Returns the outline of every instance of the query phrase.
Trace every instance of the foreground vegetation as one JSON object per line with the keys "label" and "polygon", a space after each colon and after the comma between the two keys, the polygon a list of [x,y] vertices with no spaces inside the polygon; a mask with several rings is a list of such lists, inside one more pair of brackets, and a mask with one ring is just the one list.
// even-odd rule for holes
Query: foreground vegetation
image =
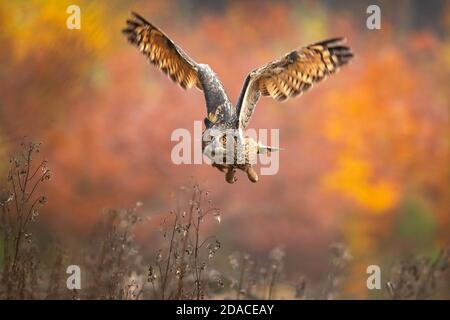
{"label": "foreground vegetation", "polygon": [[[346,246],[338,243],[330,247],[330,263],[334,266],[321,287],[309,287],[305,279],[301,278],[294,283],[288,281],[283,269],[285,254],[282,248],[275,248],[264,261],[254,259],[248,254],[234,253],[228,256],[229,264],[215,259],[222,246],[217,236],[206,235],[203,227],[206,220],[221,221],[221,211],[212,204],[208,193],[197,184],[180,188],[176,198],[176,208],[168,213],[161,223],[159,247],[150,254],[144,254],[134,238],[135,227],[142,221],[142,204],[138,203],[134,208],[109,210],[94,229],[90,238],[81,252],[69,252],[53,243],[46,243],[45,248],[38,245],[30,231],[30,225],[35,224],[48,199],[41,193],[41,186],[51,180],[51,173],[45,161],[35,163],[34,156],[39,153],[39,144],[23,143],[21,153],[10,160],[10,167],[0,203],[0,230],[2,249],[0,264],[0,299],[220,299],[224,298],[243,299],[332,299],[340,296],[340,288],[351,254]],[[449,298],[450,250],[442,250],[437,259],[415,258],[398,263],[392,268],[390,279],[385,283],[384,298],[407,299]],[[66,269],[71,261],[81,261],[83,287],[79,290],[66,288]]]}

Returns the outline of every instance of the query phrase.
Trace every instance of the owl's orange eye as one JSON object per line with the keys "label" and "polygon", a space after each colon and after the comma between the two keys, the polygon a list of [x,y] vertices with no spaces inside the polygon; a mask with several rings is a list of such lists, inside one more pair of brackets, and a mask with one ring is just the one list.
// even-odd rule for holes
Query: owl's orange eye
{"label": "owl's orange eye", "polygon": [[226,136],[222,136],[219,141],[223,144],[226,144],[227,140]]}

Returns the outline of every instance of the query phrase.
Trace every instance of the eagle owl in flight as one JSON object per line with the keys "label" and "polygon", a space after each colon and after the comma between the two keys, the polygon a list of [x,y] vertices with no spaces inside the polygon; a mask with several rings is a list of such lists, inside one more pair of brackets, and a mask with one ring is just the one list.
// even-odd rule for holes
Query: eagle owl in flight
{"label": "eagle owl in flight", "polygon": [[207,115],[204,121],[206,127],[202,136],[202,152],[212,160],[212,165],[225,173],[226,182],[232,183],[236,182],[235,173],[237,168],[244,171],[252,182],[258,182],[258,176],[252,167],[258,154],[279,150],[279,149],[264,145],[250,138],[244,137],[243,133],[248,125],[260,96],[268,96],[278,101],[283,101],[301,94],[351,60],[353,54],[349,47],[343,45],[345,38],[334,38],[295,49],[282,57],[252,71],[247,76],[235,107],[230,101],[218,77],[207,64],[199,64],[191,58],[164,33],[138,14],[132,12],[132,18],[127,21],[127,27],[122,30],[132,44],[136,45],[152,64],[158,67],[183,88],[190,88],[194,86],[203,91],[206,101]]}

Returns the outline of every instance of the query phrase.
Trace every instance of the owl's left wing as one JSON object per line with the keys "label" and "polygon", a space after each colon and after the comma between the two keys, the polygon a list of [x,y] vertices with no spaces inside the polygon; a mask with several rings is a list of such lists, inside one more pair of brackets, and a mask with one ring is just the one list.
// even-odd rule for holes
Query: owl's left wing
{"label": "owl's left wing", "polygon": [[349,60],[354,56],[349,47],[342,45],[345,39],[341,38],[335,38],[310,45],[293,51],[287,54],[283,57],[253,71],[247,76],[236,106],[240,128],[245,130],[250,120],[260,96],[269,96],[278,101],[283,101],[296,96],[308,90],[313,84],[322,80],[350,61]]}
{"label": "owl's left wing", "polygon": [[182,88],[189,88],[195,85],[198,89],[202,90],[202,85],[199,76],[198,64],[192,59],[164,33],[138,14],[133,12],[132,19],[127,20],[127,27],[121,31],[127,36],[130,43],[136,45],[143,54],[146,55],[151,63],[158,67],[174,81],[179,84]]}

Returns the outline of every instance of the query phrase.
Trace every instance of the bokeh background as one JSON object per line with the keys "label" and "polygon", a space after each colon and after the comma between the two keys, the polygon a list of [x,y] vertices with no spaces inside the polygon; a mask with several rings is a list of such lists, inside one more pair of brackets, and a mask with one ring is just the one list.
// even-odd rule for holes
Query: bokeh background
{"label": "bokeh background", "polygon": [[[107,208],[132,206],[140,200],[151,219],[142,228],[138,238],[143,247],[151,249],[151,235],[157,227],[156,218],[174,208],[173,192],[193,179],[210,192],[214,204],[222,209],[222,223],[209,226],[221,239],[223,256],[236,250],[264,256],[274,247],[282,246],[286,252],[286,272],[288,280],[303,275],[312,281],[321,281],[329,270],[328,254],[329,246],[337,241],[347,244],[352,255],[349,277],[346,281],[344,295],[363,298],[371,295],[365,286],[367,264],[389,265],[392,261],[413,254],[433,255],[450,241],[450,1],[444,1],[199,1],[52,1],[19,1],[0,2],[0,175],[6,175],[9,156],[15,152],[24,136],[43,143],[41,153],[48,159],[53,178],[47,187],[48,206],[42,214],[37,232],[50,242],[54,237],[75,246]],[[250,71],[298,46],[337,36],[346,36],[356,55],[353,63],[303,96],[281,104],[266,98],[261,99],[250,128],[280,128],[280,172],[273,176],[262,176],[259,183],[253,184],[240,174],[238,183],[229,186],[218,171],[206,165],[174,165],[170,159],[172,131],[177,128],[193,129],[193,122],[204,118],[205,110],[202,93],[196,90],[184,91],[148,63],[136,49],[128,44],[120,32],[131,10],[138,12],[164,31],[198,62],[208,63],[220,77],[233,101],[237,99],[245,76]],[[381,5],[382,30],[368,30],[366,9],[369,4]],[[75,3],[81,7],[81,30],[68,30],[66,7]]]}

